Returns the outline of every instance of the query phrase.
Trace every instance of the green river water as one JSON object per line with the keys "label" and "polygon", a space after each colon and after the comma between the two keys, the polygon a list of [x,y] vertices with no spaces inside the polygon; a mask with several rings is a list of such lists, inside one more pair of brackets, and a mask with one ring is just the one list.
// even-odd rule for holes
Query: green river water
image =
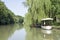
{"label": "green river water", "polygon": [[27,28],[26,28],[19,24],[16,24],[12,25],[1,25],[0,28],[0,40],[60,40],[60,29],[58,29],[46,30],[38,28],[29,28],[31,29]]}

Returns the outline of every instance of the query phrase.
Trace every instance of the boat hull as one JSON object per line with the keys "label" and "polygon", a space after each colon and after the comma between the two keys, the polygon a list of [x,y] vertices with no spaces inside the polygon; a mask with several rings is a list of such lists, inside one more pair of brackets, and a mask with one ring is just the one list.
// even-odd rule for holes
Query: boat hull
{"label": "boat hull", "polygon": [[52,26],[41,26],[42,29],[52,29]]}

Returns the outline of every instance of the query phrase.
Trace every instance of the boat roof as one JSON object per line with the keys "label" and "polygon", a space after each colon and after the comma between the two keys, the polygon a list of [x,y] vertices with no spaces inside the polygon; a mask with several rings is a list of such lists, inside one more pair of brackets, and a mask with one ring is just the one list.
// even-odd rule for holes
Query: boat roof
{"label": "boat roof", "polygon": [[42,18],[44,19],[40,19],[43,20],[53,20],[53,18]]}

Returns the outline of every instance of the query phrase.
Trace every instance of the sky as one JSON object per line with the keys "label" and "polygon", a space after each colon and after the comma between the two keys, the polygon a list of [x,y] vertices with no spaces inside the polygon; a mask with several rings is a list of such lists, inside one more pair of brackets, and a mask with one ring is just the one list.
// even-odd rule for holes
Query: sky
{"label": "sky", "polygon": [[5,4],[7,8],[11,10],[15,15],[19,15],[24,17],[27,12],[27,10],[28,8],[24,6],[23,2],[27,1],[25,0],[2,0]]}

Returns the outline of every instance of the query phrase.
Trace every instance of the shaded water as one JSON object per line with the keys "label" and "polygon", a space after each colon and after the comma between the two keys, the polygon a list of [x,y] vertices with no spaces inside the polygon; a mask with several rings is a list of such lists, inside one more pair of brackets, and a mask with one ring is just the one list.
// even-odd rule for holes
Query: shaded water
{"label": "shaded water", "polygon": [[0,40],[60,40],[60,29],[56,29],[48,30],[44,30],[39,28],[35,28],[29,29],[30,28],[25,28],[21,25],[19,24],[16,24],[12,25],[1,25],[0,28]]}

